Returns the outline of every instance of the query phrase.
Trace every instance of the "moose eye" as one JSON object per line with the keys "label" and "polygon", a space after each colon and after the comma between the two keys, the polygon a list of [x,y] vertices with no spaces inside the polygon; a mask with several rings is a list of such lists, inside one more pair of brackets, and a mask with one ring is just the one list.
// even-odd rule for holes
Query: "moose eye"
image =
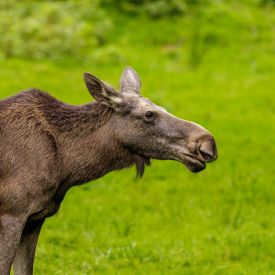
{"label": "moose eye", "polygon": [[146,119],[150,119],[155,118],[155,113],[151,111],[147,111],[145,114]]}

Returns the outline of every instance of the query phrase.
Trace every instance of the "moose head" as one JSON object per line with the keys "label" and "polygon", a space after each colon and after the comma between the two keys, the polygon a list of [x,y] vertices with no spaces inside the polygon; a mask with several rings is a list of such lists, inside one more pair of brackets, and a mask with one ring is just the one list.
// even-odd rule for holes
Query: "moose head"
{"label": "moose head", "polygon": [[116,91],[113,87],[89,73],[84,73],[84,80],[89,91],[95,100],[107,106],[113,110],[108,126],[112,132],[112,136],[124,147],[143,158],[148,163],[151,158],[165,160],[175,160],[181,162],[192,172],[198,172],[206,168],[206,163],[217,160],[217,149],[215,141],[211,133],[198,124],[175,117],[163,108],[154,104],[146,98],[142,97],[140,93],[141,83],[138,75],[135,70],[130,67],[126,67],[123,72],[120,81],[120,92]]}

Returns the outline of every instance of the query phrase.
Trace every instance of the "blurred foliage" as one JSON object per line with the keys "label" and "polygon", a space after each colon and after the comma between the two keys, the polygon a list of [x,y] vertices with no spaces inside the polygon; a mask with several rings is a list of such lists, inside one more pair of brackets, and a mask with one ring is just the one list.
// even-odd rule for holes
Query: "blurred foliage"
{"label": "blurred foliage", "polygon": [[[171,19],[184,17],[189,21],[190,37],[183,37],[184,29],[179,39],[186,41],[189,46],[189,63],[192,68],[199,65],[208,50],[219,41],[221,33],[213,32],[213,28],[209,31],[207,26],[216,23],[235,25],[245,21],[245,18],[237,17],[235,11],[235,1],[216,0],[212,1],[206,0],[127,0],[123,1],[107,0],[100,0],[90,1],[86,0],[50,1],[28,1],[2,0],[0,4],[0,58],[18,57],[32,59],[58,59],[63,60],[67,58],[82,62],[86,60],[94,61],[107,60],[111,62],[118,62],[124,60],[123,53],[119,47],[120,42],[116,40],[116,25],[120,25],[122,31],[127,29],[128,23],[135,16],[143,17],[153,21],[161,20],[167,18]],[[270,6],[275,0],[245,0],[249,5]],[[165,35],[161,35],[161,39],[165,38]],[[215,30],[219,30],[219,25]]]}
{"label": "blurred foliage", "polygon": [[98,7],[98,1],[24,1],[9,0],[0,3],[0,31],[1,33],[0,46],[2,53],[5,57],[15,56],[38,59],[45,58],[58,58],[66,56],[73,56],[78,59],[84,58],[85,53],[104,43],[104,36],[106,32],[110,27],[110,22],[104,14],[103,10]]}
{"label": "blurred foliage", "polygon": [[210,3],[209,0],[136,0],[120,1],[120,2],[113,0],[102,0],[103,5],[107,6],[111,6],[115,9],[125,12],[134,13],[144,13],[148,16],[152,18],[159,18],[164,17],[177,16],[183,14],[189,13],[192,8],[204,6]]}
{"label": "blurred foliage", "polygon": [[267,5],[275,5],[275,0],[260,0],[260,4]]}

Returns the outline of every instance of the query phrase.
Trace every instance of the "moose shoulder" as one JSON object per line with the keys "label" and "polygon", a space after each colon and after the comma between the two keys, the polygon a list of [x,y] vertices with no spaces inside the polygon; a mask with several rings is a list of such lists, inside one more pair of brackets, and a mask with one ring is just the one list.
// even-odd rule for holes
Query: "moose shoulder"
{"label": "moose shoulder", "polygon": [[150,163],[150,159],[175,160],[184,164],[190,171],[195,172],[203,170],[208,162],[217,159],[217,151],[214,139],[206,129],[194,123],[180,119],[170,114],[165,110],[140,95],[140,81],[136,72],[128,66],[123,72],[120,82],[121,89],[120,93],[110,86],[89,73],[84,73],[84,79],[90,93],[96,101],[82,106],[74,106],[66,104],[39,90],[31,89],[9,98],[0,102],[0,274],[9,274],[13,262],[16,275],[32,274],[35,250],[40,230],[46,217],[53,215],[57,211],[66,192],[71,186],[81,184],[100,177],[111,171],[136,165],[138,175],[142,176],[145,166]]}

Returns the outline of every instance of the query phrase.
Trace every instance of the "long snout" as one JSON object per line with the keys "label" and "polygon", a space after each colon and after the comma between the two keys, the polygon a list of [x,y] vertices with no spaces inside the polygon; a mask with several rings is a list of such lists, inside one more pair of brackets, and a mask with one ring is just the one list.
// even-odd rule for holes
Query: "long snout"
{"label": "long snout", "polygon": [[199,137],[197,141],[196,142],[196,152],[201,158],[204,162],[211,162],[216,160],[218,156],[217,148],[216,143],[212,135],[210,134],[204,134],[203,136]]}
{"label": "long snout", "polygon": [[218,156],[217,146],[214,138],[212,134],[207,130],[201,126],[195,123],[190,122],[186,122],[189,124],[189,135],[187,143],[189,146],[192,153],[196,154],[199,158],[205,162],[211,162],[216,160]]}
{"label": "long snout", "polygon": [[164,159],[173,159],[179,161],[185,165],[189,170],[193,172],[197,172],[201,171],[206,168],[206,163],[212,162],[216,160],[218,156],[217,147],[215,140],[213,136],[208,130],[196,123],[178,118],[168,113],[163,113],[162,127],[165,131],[166,142],[165,142],[168,154],[167,158],[161,155],[161,157],[157,156],[157,158]]}
{"label": "long snout", "polygon": [[[185,148],[188,150],[182,154],[182,162],[193,172],[198,172],[202,170],[206,167],[205,163],[213,162],[217,159],[218,155],[217,146],[214,138],[212,134],[207,130],[201,126],[195,123],[183,120],[182,119],[178,125],[180,125],[182,134],[185,138]],[[179,150],[180,155],[181,154],[182,150]]]}

